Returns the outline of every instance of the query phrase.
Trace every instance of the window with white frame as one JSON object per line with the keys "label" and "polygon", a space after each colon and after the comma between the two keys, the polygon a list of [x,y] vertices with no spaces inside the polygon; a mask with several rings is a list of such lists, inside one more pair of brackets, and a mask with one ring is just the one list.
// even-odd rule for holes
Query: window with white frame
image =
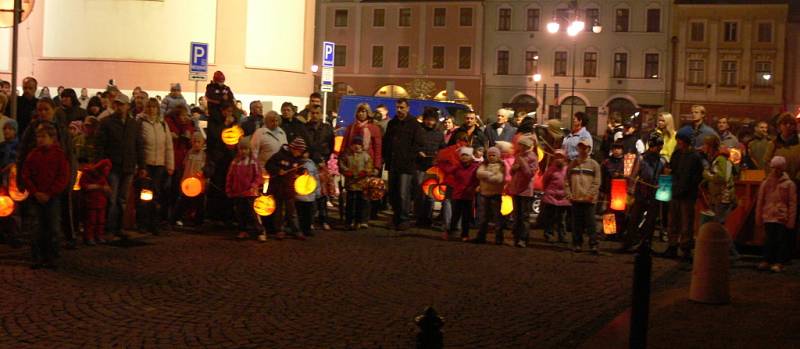
{"label": "window with white frame", "polygon": [[598,8],[587,8],[585,11],[586,22],[585,23],[585,30],[588,31],[592,31],[595,24],[599,24],[600,22],[599,21],[600,13]]}
{"label": "window with white frame", "polygon": [[596,77],[597,73],[597,62],[598,52],[584,52],[583,76],[588,77]]}
{"label": "window with white frame", "polygon": [[538,73],[538,65],[539,57],[537,51],[526,51],[525,56],[525,71],[526,75],[532,75]]}
{"label": "window with white frame", "polygon": [[615,78],[627,78],[627,72],[628,54],[623,52],[619,52],[614,54],[614,66],[613,73]]}
{"label": "window with white frame", "polygon": [[554,76],[566,76],[567,66],[567,60],[568,56],[566,51],[557,51],[555,52]]}
{"label": "window with white frame", "polygon": [[459,69],[471,69],[472,47],[466,46],[464,47],[459,47]]}
{"label": "window with white frame", "polygon": [[645,79],[657,79],[659,76],[659,54],[655,53],[649,53],[645,55]]}
{"label": "window with white frame", "polygon": [[373,27],[384,27],[385,25],[385,9],[374,9],[373,12]]}
{"label": "window with white frame", "polygon": [[498,14],[498,31],[511,31],[511,8],[500,8]]}
{"label": "window with white frame", "polygon": [[626,8],[619,8],[615,10],[615,32],[629,32],[629,24],[630,10]]}
{"label": "window with white frame", "polygon": [[772,86],[772,79],[774,78],[772,72],[772,62],[768,61],[756,61],[754,65],[755,65],[755,85],[759,87],[767,87]]}
{"label": "window with white frame", "polygon": [[652,8],[647,10],[646,15],[647,22],[646,27],[647,32],[660,32],[660,22],[661,10],[657,8]]}
{"label": "window with white frame", "polygon": [[695,42],[703,42],[705,39],[705,22],[690,22],[690,41]]}
{"label": "window with white frame", "polygon": [[411,25],[411,9],[409,8],[401,8],[400,10],[399,8],[398,25],[400,27],[410,27]]}
{"label": "window with white frame", "polygon": [[734,42],[738,41],[738,23],[731,21],[727,21],[723,23],[723,33],[724,35],[723,40],[726,42]]}
{"label": "window with white frame", "polygon": [[371,66],[374,68],[381,68],[383,67],[384,55],[384,47],[382,46],[373,46],[372,49],[372,62]]}
{"label": "window with white frame", "polygon": [[443,46],[433,46],[432,64],[432,68],[435,69],[443,69],[445,64],[445,47]]}
{"label": "window with white frame", "polygon": [[337,27],[347,27],[348,23],[348,10],[344,9],[337,9],[335,11],[334,26]]}
{"label": "window with white frame", "polygon": [[526,31],[539,31],[540,21],[540,9],[528,8],[527,10],[527,14]]}
{"label": "window with white frame", "polygon": [[472,26],[473,10],[472,8],[460,8],[460,26]]}
{"label": "window with white frame", "polygon": [[508,70],[509,64],[509,50],[498,50],[497,53],[497,68],[496,75],[508,75],[509,69]]}
{"label": "window with white frame", "polygon": [[771,22],[762,22],[758,23],[757,30],[758,30],[757,35],[757,41],[760,43],[772,43],[772,27],[773,27]]}
{"label": "window with white frame", "polygon": [[347,46],[343,45],[338,45],[338,43],[335,47],[334,62],[334,66],[340,66],[338,67],[344,66],[346,65],[347,57]]}
{"label": "window with white frame", "polygon": [[737,61],[733,60],[723,60],[721,63],[721,68],[720,85],[727,87],[733,87],[737,86],[738,82],[737,71]]}
{"label": "window with white frame", "polygon": [[446,8],[434,8],[434,13],[433,26],[436,27],[444,27],[446,24]]}
{"label": "window with white frame", "polygon": [[701,59],[690,59],[688,62],[688,75],[687,79],[688,81],[688,85],[693,85],[697,86],[701,85],[705,85],[705,61]]}
{"label": "window with white frame", "polygon": [[409,67],[410,57],[410,47],[408,46],[399,46],[398,49],[397,64],[397,68],[407,68]]}

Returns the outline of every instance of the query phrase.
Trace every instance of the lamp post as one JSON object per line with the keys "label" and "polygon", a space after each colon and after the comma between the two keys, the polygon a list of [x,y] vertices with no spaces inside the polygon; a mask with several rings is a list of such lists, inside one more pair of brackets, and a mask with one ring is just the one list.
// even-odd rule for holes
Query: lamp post
{"label": "lamp post", "polygon": [[[536,113],[538,118],[540,114],[539,113],[539,107],[541,103],[538,102],[538,85],[540,80],[541,82],[541,74],[537,73],[533,75],[533,79],[535,83],[534,96],[537,100]],[[543,124],[544,120],[542,117],[542,122]]]}
{"label": "lamp post", "polygon": [[[577,42],[576,38],[579,33],[583,32],[586,27],[585,22],[579,18],[577,12],[578,12],[576,3],[574,1],[571,6],[573,13],[573,19],[569,26],[566,29],[567,35],[572,37],[572,50],[571,54],[572,58],[572,76],[571,83],[570,106],[570,127],[572,123],[572,117],[574,114],[574,110],[576,79],[576,63],[577,59],[576,55],[577,49]],[[559,31],[560,25],[555,17],[551,22],[547,24],[547,29],[549,33],[554,34]],[[592,32],[598,34],[602,31],[602,27],[596,19],[592,25]]]}

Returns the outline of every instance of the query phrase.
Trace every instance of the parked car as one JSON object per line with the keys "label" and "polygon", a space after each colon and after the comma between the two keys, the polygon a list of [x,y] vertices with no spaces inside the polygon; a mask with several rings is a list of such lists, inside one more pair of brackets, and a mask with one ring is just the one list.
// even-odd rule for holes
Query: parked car
{"label": "parked car", "polygon": [[[367,96],[343,96],[340,101],[338,112],[338,119],[336,127],[344,129],[354,121],[356,108],[360,103],[367,103],[373,111],[382,104],[387,107],[390,119],[396,114],[396,102],[398,98]],[[459,103],[442,102],[430,100],[408,99],[410,115],[415,116],[421,115],[426,108],[431,107],[438,109],[442,120],[448,116],[453,116],[457,123],[461,123],[465,114],[470,111],[470,107]]]}

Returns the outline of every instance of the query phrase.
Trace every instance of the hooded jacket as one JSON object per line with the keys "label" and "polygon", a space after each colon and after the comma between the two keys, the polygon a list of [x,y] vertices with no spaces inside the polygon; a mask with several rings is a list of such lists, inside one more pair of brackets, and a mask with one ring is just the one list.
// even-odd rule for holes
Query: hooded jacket
{"label": "hooded jacket", "polygon": [[510,195],[521,196],[525,196],[529,197],[533,196],[533,187],[534,177],[538,170],[538,158],[536,153],[532,151],[529,151],[524,153],[517,155],[514,163],[516,166],[511,166],[511,180],[508,184],[507,191]]}
{"label": "hooded jacket", "polygon": [[542,202],[548,204],[556,206],[570,206],[570,202],[566,196],[565,185],[566,174],[568,166],[565,164],[561,167],[556,166],[554,161],[551,161],[551,163],[547,168],[543,176],[543,189],[544,193],[542,197]]}
{"label": "hooded jacket", "polygon": [[476,173],[476,175],[480,183],[479,191],[482,196],[493,196],[503,194],[505,174],[505,164],[502,161],[494,163],[488,163],[488,162],[481,164]]}
{"label": "hooded jacket", "polygon": [[476,174],[478,168],[481,164],[475,161],[466,164],[459,162],[452,163],[448,161],[437,164],[445,174],[444,184],[451,190],[451,199],[458,200],[474,200],[476,189],[479,183]]}
{"label": "hooded jacket", "polygon": [[764,223],[777,223],[785,225],[790,230],[795,228],[797,209],[797,196],[796,187],[794,183],[785,172],[779,177],[770,174],[760,186],[757,197],[756,208],[756,225],[758,226]]}
{"label": "hooded jacket", "polygon": [[174,153],[171,133],[168,128],[166,123],[159,117],[154,121],[150,121],[144,114],[140,114],[140,132],[142,148],[140,148],[143,154],[142,161],[139,165],[143,169],[145,165],[152,166],[164,166],[170,171],[175,169]]}

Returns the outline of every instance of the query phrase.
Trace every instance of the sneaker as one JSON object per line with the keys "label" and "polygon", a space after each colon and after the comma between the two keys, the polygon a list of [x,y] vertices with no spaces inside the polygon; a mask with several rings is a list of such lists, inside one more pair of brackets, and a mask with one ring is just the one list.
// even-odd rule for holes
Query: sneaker
{"label": "sneaker", "polygon": [[573,252],[578,253],[582,252],[582,247],[579,245],[575,245],[573,248]]}
{"label": "sneaker", "polygon": [[526,242],[524,241],[518,241],[515,246],[521,248],[526,248],[527,246]]}
{"label": "sneaker", "polygon": [[331,228],[329,224],[325,223],[323,223],[323,230],[327,231],[331,230]]}
{"label": "sneaker", "polygon": [[362,223],[358,224],[357,228],[360,229],[368,229],[369,227],[370,226],[366,223]]}
{"label": "sneaker", "polygon": [[238,239],[247,239],[249,236],[249,234],[245,232],[240,232],[237,236]]}
{"label": "sneaker", "polygon": [[258,236],[258,241],[261,242],[266,242],[267,240],[267,235],[264,233],[263,233]]}
{"label": "sneaker", "polygon": [[175,225],[179,227],[183,227],[184,225],[182,221],[179,220],[175,222]]}
{"label": "sneaker", "polygon": [[784,267],[782,264],[778,263],[774,264],[770,267],[770,269],[771,271],[775,273],[779,273],[784,271]]}
{"label": "sneaker", "polygon": [[770,266],[768,262],[764,261],[761,261],[756,267],[757,270],[764,271],[770,269]]}

